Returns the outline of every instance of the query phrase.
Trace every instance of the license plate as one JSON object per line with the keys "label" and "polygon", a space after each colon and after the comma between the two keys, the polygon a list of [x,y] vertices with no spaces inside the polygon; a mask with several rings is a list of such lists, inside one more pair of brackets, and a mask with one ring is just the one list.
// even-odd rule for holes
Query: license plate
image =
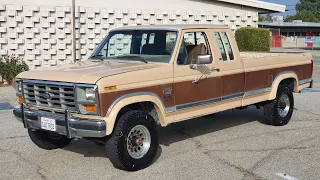
{"label": "license plate", "polygon": [[56,131],[56,123],[55,119],[48,118],[44,117],[41,117],[41,128],[45,130],[54,131]]}

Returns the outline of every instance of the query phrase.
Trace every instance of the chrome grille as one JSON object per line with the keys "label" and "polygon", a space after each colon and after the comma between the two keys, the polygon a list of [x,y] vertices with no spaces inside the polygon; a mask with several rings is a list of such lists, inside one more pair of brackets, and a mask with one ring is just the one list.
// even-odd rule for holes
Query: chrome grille
{"label": "chrome grille", "polygon": [[72,111],[76,111],[75,88],[72,86],[63,85],[59,85],[58,83],[54,85],[48,84],[34,83],[24,82],[23,85],[23,92],[25,100],[28,105],[35,105],[40,107],[44,107],[58,109],[67,109]]}

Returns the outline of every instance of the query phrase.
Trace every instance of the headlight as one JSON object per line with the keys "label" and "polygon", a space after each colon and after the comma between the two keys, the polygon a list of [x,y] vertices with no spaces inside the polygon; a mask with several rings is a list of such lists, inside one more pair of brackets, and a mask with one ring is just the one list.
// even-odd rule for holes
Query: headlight
{"label": "headlight", "polygon": [[17,80],[16,83],[15,87],[16,91],[17,94],[21,94],[22,92],[22,80]]}
{"label": "headlight", "polygon": [[95,88],[87,88],[85,89],[86,99],[89,100],[95,101],[96,99],[96,92]]}
{"label": "headlight", "polygon": [[22,91],[22,81],[18,81],[17,84],[17,91],[20,92]]}
{"label": "headlight", "polygon": [[98,115],[100,114],[99,100],[98,93],[98,87],[95,85],[78,85],[76,88],[76,97],[77,101],[76,102],[78,111],[83,114]]}

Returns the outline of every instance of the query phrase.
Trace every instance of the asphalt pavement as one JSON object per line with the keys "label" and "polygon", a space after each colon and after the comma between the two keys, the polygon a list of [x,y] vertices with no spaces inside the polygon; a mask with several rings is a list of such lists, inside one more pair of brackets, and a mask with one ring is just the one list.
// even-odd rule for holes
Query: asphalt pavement
{"label": "asphalt pavement", "polygon": [[320,59],[315,59],[315,88],[295,95],[295,109],[292,119],[288,125],[281,127],[268,126],[258,122],[263,120],[263,111],[251,107],[245,110],[231,110],[170,125],[160,130],[160,146],[157,158],[151,166],[137,172],[128,172],[119,170],[113,167],[107,157],[104,147],[98,146],[92,142],[85,140],[72,141],[70,145],[65,148],[51,151],[42,150],[34,145],[29,138],[22,124],[16,120],[12,114],[12,106],[16,105],[16,98],[12,87],[0,88],[0,131],[0,179],[28,179],[32,180],[43,179],[132,179],[219,179],[242,179],[246,180],[255,179],[319,179],[320,173],[320,82]]}

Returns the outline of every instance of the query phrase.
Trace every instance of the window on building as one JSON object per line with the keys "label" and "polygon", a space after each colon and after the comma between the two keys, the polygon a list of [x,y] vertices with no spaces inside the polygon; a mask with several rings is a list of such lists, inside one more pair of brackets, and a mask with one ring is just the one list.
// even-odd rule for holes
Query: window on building
{"label": "window on building", "polygon": [[302,32],[301,35],[302,36],[306,36],[308,34],[306,32]]}
{"label": "window on building", "polygon": [[319,36],[319,32],[314,32],[315,37],[316,36]]}
{"label": "window on building", "polygon": [[198,55],[203,54],[210,54],[210,50],[205,33],[203,32],[186,32],[188,33],[184,33],[183,37],[184,37],[180,48],[178,57],[177,62],[178,65],[182,65],[197,64],[198,56]]}
{"label": "window on building", "polygon": [[294,36],[294,32],[289,32],[288,36]]}
{"label": "window on building", "polygon": [[295,36],[301,36],[301,32],[295,32]]}
{"label": "window on building", "polygon": [[223,61],[226,61],[227,60],[227,56],[226,51],[224,47],[222,39],[220,35],[220,33],[216,32],[215,31],[215,35],[218,45],[219,48],[222,56]]}
{"label": "window on building", "polygon": [[282,36],[287,36],[289,34],[286,32],[281,32]]}
{"label": "window on building", "polygon": [[228,52],[230,60],[234,60],[234,57],[231,45],[226,32],[222,32],[223,39],[225,43],[225,46]]}

